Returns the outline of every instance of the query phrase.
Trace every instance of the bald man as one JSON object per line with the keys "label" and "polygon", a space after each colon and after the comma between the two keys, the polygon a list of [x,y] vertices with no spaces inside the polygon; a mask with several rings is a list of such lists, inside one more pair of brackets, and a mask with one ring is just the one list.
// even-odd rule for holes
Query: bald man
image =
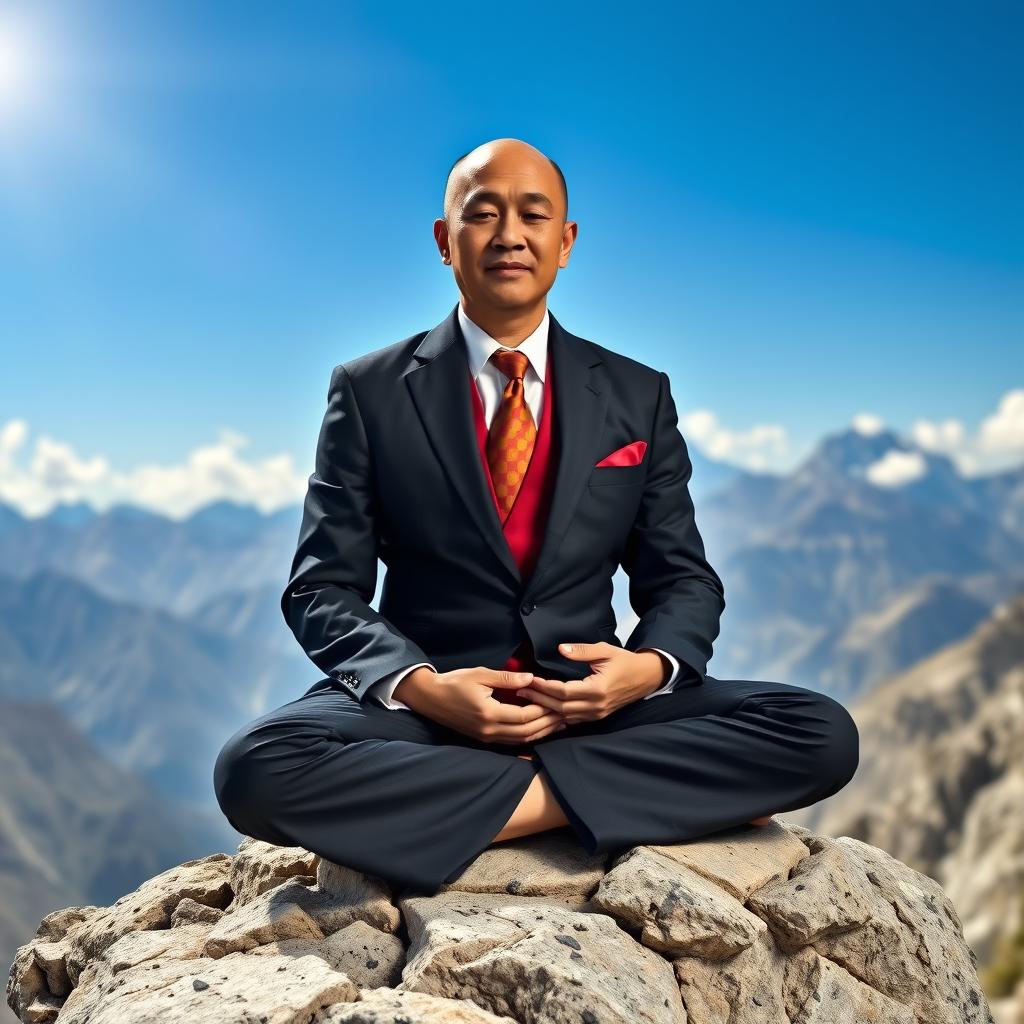
{"label": "bald man", "polygon": [[[237,831],[279,845],[297,846],[387,881],[431,893],[453,880],[490,844],[555,828],[569,828],[588,853],[679,842],[724,829],[761,827],[777,812],[804,807],[836,792],[854,776],[859,756],[858,730],[844,706],[823,694],[780,682],[714,679],[706,670],[725,604],[722,581],[707,561],[688,488],[692,468],[666,373],[566,331],[547,309],[547,296],[577,237],[563,174],[555,162],[524,141],[502,138],[477,147],[452,165],[434,235],[442,262],[452,267],[460,301],[440,325],[334,367],[282,612],[302,648],[324,675],[301,696],[243,726],[224,744],[213,771],[217,800]],[[624,645],[616,637],[612,577],[619,564],[629,577],[629,599],[639,620]],[[380,559],[387,566],[379,611],[371,607]]]}

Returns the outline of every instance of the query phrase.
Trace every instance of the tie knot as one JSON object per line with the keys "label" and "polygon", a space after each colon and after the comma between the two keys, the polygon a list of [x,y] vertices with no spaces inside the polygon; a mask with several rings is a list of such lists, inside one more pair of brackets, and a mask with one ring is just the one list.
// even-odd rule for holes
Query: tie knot
{"label": "tie knot", "polygon": [[528,356],[523,352],[508,350],[496,350],[489,358],[506,377],[513,379],[522,379],[529,364]]}

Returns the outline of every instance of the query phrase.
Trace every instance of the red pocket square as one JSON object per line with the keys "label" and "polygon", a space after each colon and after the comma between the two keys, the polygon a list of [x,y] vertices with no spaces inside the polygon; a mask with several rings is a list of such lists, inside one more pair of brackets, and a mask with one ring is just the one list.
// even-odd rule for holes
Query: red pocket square
{"label": "red pocket square", "polygon": [[595,468],[609,466],[633,466],[641,463],[648,443],[642,440],[637,440],[614,451],[597,463]]}

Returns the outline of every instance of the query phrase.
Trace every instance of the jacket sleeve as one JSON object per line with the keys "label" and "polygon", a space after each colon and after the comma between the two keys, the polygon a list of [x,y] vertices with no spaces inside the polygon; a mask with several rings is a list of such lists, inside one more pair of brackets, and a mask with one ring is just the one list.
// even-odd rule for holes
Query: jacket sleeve
{"label": "jacket sleeve", "polygon": [[375,516],[375,492],[368,441],[349,373],[341,364],[332,373],[325,413],[318,438],[314,471],[309,478],[296,551],[281,602],[284,619],[309,658],[360,702],[375,683],[401,669],[429,661],[425,653],[370,606],[376,587],[379,544]]}
{"label": "jacket sleeve", "polygon": [[694,508],[688,488],[692,466],[683,436],[678,429],[678,417],[667,374],[660,372],[660,386],[649,453],[652,460],[640,505],[623,554],[622,565],[629,578],[629,602],[640,619],[624,645],[630,651],[652,646],[669,652],[683,664],[674,688],[703,684],[725,604],[723,583],[706,559],[703,543],[695,521]]}
{"label": "jacket sleeve", "polygon": [[394,693],[402,679],[417,667],[430,667],[436,674],[437,670],[432,664],[424,662],[388,675],[370,687],[367,692],[381,704],[389,709],[396,710],[404,709],[412,710],[409,706],[394,698]]}

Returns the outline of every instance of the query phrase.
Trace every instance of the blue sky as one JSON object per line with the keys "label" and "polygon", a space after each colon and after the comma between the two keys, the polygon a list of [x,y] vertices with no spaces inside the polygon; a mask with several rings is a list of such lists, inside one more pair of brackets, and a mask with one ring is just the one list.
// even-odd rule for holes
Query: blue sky
{"label": "blue sky", "polygon": [[669,372],[686,438],[712,456],[756,469],[790,470],[826,432],[883,423],[977,472],[1024,463],[1024,141],[1021,120],[1024,7],[1012,3],[644,6],[610,14],[576,3],[544,11],[515,7],[226,2],[0,4],[0,499],[37,514],[55,499],[134,500],[178,515],[219,496],[275,507],[302,497],[333,365],[437,324],[459,298],[431,237],[448,167],[459,154],[495,136],[521,137],[560,162],[579,238],[547,301],[566,328]]}

